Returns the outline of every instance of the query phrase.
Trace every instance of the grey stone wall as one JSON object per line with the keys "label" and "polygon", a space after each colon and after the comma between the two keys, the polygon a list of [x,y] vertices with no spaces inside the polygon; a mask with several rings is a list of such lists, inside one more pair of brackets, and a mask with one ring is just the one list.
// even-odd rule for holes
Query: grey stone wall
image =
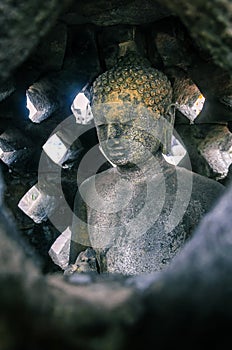
{"label": "grey stone wall", "polygon": [[[0,6],[0,68],[1,88],[0,117],[1,145],[8,154],[8,164],[1,159],[0,262],[0,346],[2,350],[21,349],[114,349],[143,348],[149,343],[152,348],[158,347],[162,349],[175,345],[186,348],[208,345],[209,340],[220,347],[229,339],[232,317],[231,287],[232,263],[231,259],[232,195],[230,170],[224,181],[226,188],[224,195],[196,229],[193,237],[178,256],[172,262],[169,268],[161,273],[132,277],[85,274],[64,278],[63,273],[52,265],[47,253],[50,245],[60,233],[48,222],[37,225],[17,208],[18,201],[37,181],[37,170],[43,145],[57,125],[71,114],[70,106],[75,94],[113,63],[117,54],[117,43],[133,37],[154,66],[164,71],[170,78],[173,84],[179,76],[183,76],[200,90],[206,98],[207,102],[198,117],[192,134],[188,131],[189,121],[179,110],[176,117],[176,123],[186,137],[191,134],[195,146],[190,153],[201,156],[198,151],[199,144],[206,145],[207,124],[220,131],[220,144],[224,144],[221,132],[231,120],[231,70],[231,37],[230,24],[232,13],[230,1],[176,1],[162,0],[162,7],[159,1],[79,1],[72,4],[68,1],[37,2],[32,0],[18,4],[14,1],[4,0]],[[40,124],[34,124],[28,120],[28,111],[26,107],[26,90],[42,79],[49,82],[49,88],[59,97],[56,111]],[[69,203],[72,207],[79,157],[74,167],[63,169],[63,181]],[[95,131],[91,130],[81,141],[83,148],[87,150],[97,143]],[[202,157],[196,164],[196,170],[209,177],[216,177]],[[214,147],[219,142],[212,137]],[[59,30],[60,35],[55,35],[54,31]]]}

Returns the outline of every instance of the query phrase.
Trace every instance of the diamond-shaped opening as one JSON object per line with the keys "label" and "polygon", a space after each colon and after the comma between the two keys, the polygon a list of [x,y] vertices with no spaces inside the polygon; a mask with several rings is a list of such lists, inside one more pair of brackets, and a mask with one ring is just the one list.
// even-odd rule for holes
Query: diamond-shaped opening
{"label": "diamond-shaped opening", "polygon": [[89,99],[87,98],[83,92],[79,93],[78,93],[73,102],[71,106],[71,109],[76,119],[76,122],[79,124],[89,124],[93,119],[93,115],[91,110],[90,103]]}

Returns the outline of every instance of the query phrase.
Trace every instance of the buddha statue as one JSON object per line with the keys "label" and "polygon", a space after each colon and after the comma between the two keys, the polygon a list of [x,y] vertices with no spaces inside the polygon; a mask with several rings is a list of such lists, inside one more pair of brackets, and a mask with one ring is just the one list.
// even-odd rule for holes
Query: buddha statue
{"label": "buddha statue", "polygon": [[192,233],[202,216],[209,211],[215,200],[224,191],[224,186],[213,180],[202,176],[184,168],[167,163],[163,155],[171,153],[171,140],[173,131],[174,115],[172,104],[172,89],[171,84],[165,74],[151,66],[149,62],[135,52],[130,52],[119,58],[116,66],[100,75],[93,84],[91,104],[101,150],[112,167],[85,180],[80,186],[75,199],[70,255],[70,264],[74,264],[80,252],[90,246],[96,256],[99,273],[120,273],[126,275],[131,275],[161,271],[181,249],[187,240],[191,238]]}

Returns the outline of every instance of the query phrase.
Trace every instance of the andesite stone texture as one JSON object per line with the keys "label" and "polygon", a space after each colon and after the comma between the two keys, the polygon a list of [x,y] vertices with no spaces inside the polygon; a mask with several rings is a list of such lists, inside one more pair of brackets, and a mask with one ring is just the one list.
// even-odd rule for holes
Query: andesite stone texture
{"label": "andesite stone texture", "polygon": [[85,246],[90,245],[96,252],[101,272],[119,272],[123,274],[139,274],[162,270],[180,250],[185,242],[191,235],[194,228],[202,216],[207,212],[224,189],[217,182],[204,178],[185,169],[172,166],[163,159],[161,152],[168,153],[170,139],[167,134],[172,134],[171,120],[169,110],[172,99],[172,93],[171,84],[163,73],[150,67],[148,62],[135,52],[127,52],[124,56],[120,57],[117,64],[112,68],[101,75],[94,81],[92,103],[94,117],[100,145],[103,153],[116,167],[108,170],[90,178],[82,183],[75,199],[72,229],[71,256],[71,264],[78,250],[77,242]]}
{"label": "andesite stone texture", "polygon": [[84,1],[82,0],[74,3],[63,17],[66,22],[72,24],[79,24],[92,23],[101,26],[109,26],[117,24],[130,24],[134,25],[150,23],[170,15],[170,11],[156,1],[150,0],[130,0],[126,1],[118,0],[109,1],[105,0],[96,1],[92,0]]}
{"label": "andesite stone texture", "polygon": [[39,5],[37,1],[33,0],[28,1],[24,0],[17,4],[12,0],[2,0],[0,8],[0,25],[1,29],[0,52],[0,78],[3,79],[8,77],[12,70],[22,63],[39,40],[48,30],[55,21],[60,12],[64,6],[70,4],[69,0],[64,1],[52,0],[48,2],[46,1],[41,1]]}
{"label": "andesite stone texture", "polygon": [[219,0],[206,1],[198,0],[193,2],[190,0],[161,0],[157,1],[166,6],[177,15],[179,16],[182,21],[186,26],[198,45],[205,51],[211,54],[215,62],[218,65],[226,69],[231,73],[232,71],[232,55],[231,51],[232,39],[231,25],[232,5],[230,0],[218,1]]}
{"label": "andesite stone texture", "polygon": [[[227,175],[229,166],[232,160],[231,157],[231,141],[232,135],[226,124],[207,124],[185,125],[178,124],[174,127],[186,148],[190,158],[193,171],[205,176],[218,180],[224,179]],[[183,158],[182,165],[184,165],[184,160]]]}
{"label": "andesite stone texture", "polygon": [[112,349],[140,348],[148,340],[151,346],[158,346],[162,349],[178,340],[179,346],[183,346],[187,341],[196,344],[209,338],[218,344],[228,337],[230,324],[232,320],[232,304],[230,295],[232,266],[231,249],[231,201],[232,189],[231,186],[212,211],[203,220],[192,238],[179,255],[173,260],[168,269],[160,273],[125,278],[119,275],[105,276],[86,274],[79,278],[67,277],[65,282],[60,274],[55,274],[42,279],[38,270],[24,253],[15,229],[8,220],[6,209],[1,209],[1,236],[2,248],[0,252],[0,278],[1,282],[0,297],[2,321],[1,326],[4,336],[0,340],[7,350],[11,346],[18,350],[22,346],[26,349],[39,345],[47,349],[53,345],[58,349],[105,349],[110,342]]}
{"label": "andesite stone texture", "polygon": [[[28,71],[26,57],[30,62],[30,54],[54,25],[59,13],[61,21],[67,25],[66,55],[56,56],[56,65],[48,68],[57,69],[63,63],[62,69],[73,65],[77,82],[68,90],[66,85],[66,96],[75,94],[104,67],[104,63],[111,65],[115,58],[110,55],[110,42],[106,44],[105,56],[101,58],[101,67],[95,56],[102,52],[101,42],[97,43],[97,50],[91,44],[96,38],[94,30],[100,26],[119,25],[142,26],[145,31],[150,32],[150,24],[157,29],[155,21],[163,19],[165,27],[170,20],[170,13],[174,21],[179,18],[189,34],[187,41],[181,30],[179,40],[175,43],[176,26],[168,33],[170,45],[166,46],[169,58],[165,63],[148,35],[143,38],[153,65],[166,70],[178,66],[190,77],[207,99],[198,122],[222,122],[231,120],[231,74],[232,70],[231,49],[231,24],[232,9],[230,0],[193,1],[189,0],[159,0],[160,4],[168,6],[164,11],[156,1],[87,0],[76,2],[62,11],[63,6],[72,1],[24,1],[2,0],[0,5],[1,47],[0,60],[1,97],[5,98],[1,103],[1,134],[9,127],[20,126],[36,143],[38,153],[31,161],[34,167],[23,164],[23,172],[20,176],[2,163],[1,167],[7,180],[7,188],[0,182],[1,194],[4,190],[4,202],[8,202],[10,211],[6,209],[1,197],[0,222],[0,347],[5,350],[50,349],[64,350],[140,349],[150,342],[150,347],[162,349],[174,346],[199,348],[199,343],[206,347],[212,342],[215,347],[226,347],[227,341],[231,342],[232,305],[231,292],[232,259],[231,254],[231,214],[232,208],[231,165],[224,181],[228,189],[213,211],[205,217],[179,256],[171,262],[170,268],[160,273],[125,278],[120,275],[100,276],[90,273],[64,277],[62,272],[44,276],[42,272],[48,249],[59,234],[50,224],[40,226],[15,209],[15,198],[20,199],[27,190],[37,182],[36,171],[42,146],[58,123],[70,114],[70,108],[38,125],[22,122],[28,117],[25,108],[25,89],[39,78],[41,70],[35,65],[32,72]],[[69,195],[70,206],[72,204],[76,180],[70,169],[64,169]],[[25,237],[44,253],[42,265],[33,248],[25,243]],[[84,139],[88,148],[92,146],[96,137],[94,131]],[[162,40],[164,31],[157,30],[160,47],[167,42]],[[7,85],[7,80],[18,66],[14,82]],[[83,29],[83,24],[91,23],[90,35]],[[88,163],[82,174],[84,180],[88,170],[92,176]],[[70,46],[70,32],[74,40]],[[175,54],[175,48],[181,51]],[[16,221],[17,229],[12,222]]]}

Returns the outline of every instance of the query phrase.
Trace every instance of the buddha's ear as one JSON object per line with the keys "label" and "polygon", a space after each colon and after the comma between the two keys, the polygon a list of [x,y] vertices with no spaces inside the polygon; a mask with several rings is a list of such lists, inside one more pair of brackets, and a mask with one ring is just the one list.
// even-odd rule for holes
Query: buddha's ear
{"label": "buddha's ear", "polygon": [[165,120],[163,124],[163,135],[164,135],[162,147],[162,153],[166,155],[171,155],[172,153],[171,147],[172,141],[173,130],[175,118],[175,104],[172,104],[168,106],[168,107],[165,114]]}

